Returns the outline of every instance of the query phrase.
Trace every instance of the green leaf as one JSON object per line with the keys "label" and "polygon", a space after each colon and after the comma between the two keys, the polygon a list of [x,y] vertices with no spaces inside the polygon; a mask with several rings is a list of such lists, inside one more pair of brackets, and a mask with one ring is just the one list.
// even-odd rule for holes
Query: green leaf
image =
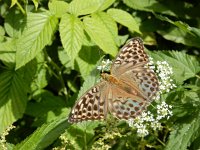
{"label": "green leaf", "polygon": [[[110,7],[109,6],[111,6],[116,0],[102,0],[103,3],[102,4],[98,10],[98,11],[102,11]],[[104,1],[104,2],[103,2]]]}
{"label": "green leaf", "polygon": [[[99,70],[95,69],[97,68],[95,66],[94,68],[91,72],[87,77],[86,79],[85,77],[85,80],[82,86],[81,85],[81,89],[80,89],[78,94],[78,98],[80,97],[93,86],[97,83],[97,81],[101,80],[100,79],[100,74]],[[101,58],[98,63],[96,64],[100,64],[100,62]]]}
{"label": "green leaf", "polygon": [[94,47],[90,47],[84,46],[86,47],[83,47],[79,53],[78,57],[76,59],[75,69],[79,71],[80,71],[81,75],[84,78],[82,79],[86,79],[92,70],[96,65],[97,61],[100,59],[99,50],[98,48],[93,46]]}
{"label": "green leaf", "polygon": [[73,66],[74,61],[73,63],[72,61],[68,55],[68,54],[64,49],[60,48],[58,51],[58,56],[60,61],[64,67],[68,69],[69,68],[75,69],[74,68],[74,64]]}
{"label": "green leaf", "polygon": [[182,15],[183,14],[181,10],[181,7],[183,11],[182,5],[179,6],[179,4],[178,0],[175,6],[173,1],[169,2],[171,1],[164,2],[163,0],[162,3],[160,1],[154,0],[141,0],[143,1],[135,0],[123,0],[124,3],[128,6],[136,10],[138,10],[150,12],[156,12],[169,15],[174,16]]}
{"label": "green leaf", "polygon": [[56,15],[56,16],[60,18],[62,15],[68,11],[68,8],[69,4],[67,2],[54,0],[52,2],[51,0],[48,4],[49,10]]}
{"label": "green leaf", "polygon": [[27,97],[27,93],[29,89],[31,80],[35,74],[35,65],[34,61],[32,61],[22,68],[18,70],[14,70],[15,64],[15,46],[16,48],[15,41],[17,40],[10,40],[5,43],[1,43],[0,46],[0,58],[5,67],[1,68],[0,77],[0,122],[2,123],[0,127],[0,133],[5,130],[5,128],[9,125],[10,125],[18,119],[21,118],[24,112],[26,107]]}
{"label": "green leaf", "polygon": [[29,101],[27,105],[26,111],[25,113],[33,117],[35,117],[35,121],[34,124],[31,125],[36,126],[40,126],[41,124],[49,122],[55,119],[58,114],[63,114],[65,115],[69,112],[66,112],[65,105],[65,103],[63,99],[60,98],[62,97],[55,96],[49,91],[41,89],[34,93],[33,98],[36,101]]}
{"label": "green leaf", "polygon": [[99,12],[94,14],[93,13],[92,17],[100,22],[104,24],[104,25],[111,34],[113,39],[115,42],[116,44],[118,41],[118,31],[117,24],[109,15],[104,12]]}
{"label": "green leaf", "polygon": [[[80,72],[83,79],[86,79],[91,72],[94,68],[97,62],[100,58],[99,51],[98,47],[94,46],[83,46],[81,50],[77,56],[75,60],[75,62],[74,69]],[[68,55],[65,51],[61,50],[59,52],[59,58],[61,61],[61,62],[66,68],[71,67],[72,62]]]}
{"label": "green leaf", "polygon": [[200,29],[192,27],[190,27],[190,32],[193,34],[188,34],[188,31],[183,30],[179,28],[173,27],[171,27],[171,28],[163,30],[158,30],[157,32],[161,35],[166,39],[177,43],[181,43],[185,45],[192,46],[194,46],[200,48],[200,43],[199,45],[200,37]]}
{"label": "green leaf", "polygon": [[200,124],[199,125],[200,120],[200,116],[198,113],[196,116],[195,114],[193,120],[187,123],[181,124],[182,125],[177,125],[173,131],[171,133],[169,137],[169,140],[165,148],[165,150],[173,150],[171,149],[183,150],[188,149],[188,148],[194,139],[199,136]]}
{"label": "green leaf", "polygon": [[25,110],[27,98],[26,95],[26,91],[27,93],[25,86],[26,88],[25,82],[21,76],[20,72],[19,71],[15,72],[14,70],[4,70],[4,71],[0,73],[0,117],[1,126],[0,127],[0,135],[6,128],[6,127],[10,125],[18,119],[21,118]]}
{"label": "green leaf", "polygon": [[41,52],[44,47],[52,42],[52,36],[53,36],[55,31],[56,31],[58,21],[55,16],[52,15],[48,12],[43,12],[39,13],[28,13],[27,18],[27,26],[21,37],[19,39],[17,47],[16,60],[16,69],[20,68],[34,58],[35,58],[38,53]]}
{"label": "green leaf", "polygon": [[38,4],[39,6],[38,0],[32,0],[33,4],[34,2],[35,10],[39,9],[38,8]]}
{"label": "green leaf", "polygon": [[2,43],[0,43],[0,60],[4,62],[5,65],[11,66],[13,67],[15,62],[15,58],[16,48],[15,50],[16,44],[15,45],[16,41],[17,40],[12,40]]}
{"label": "green leaf", "polygon": [[[92,121],[94,122],[83,122],[76,124],[73,125],[69,128],[67,130],[64,135],[67,136],[65,137],[71,141],[77,141],[73,144],[73,148],[76,149],[87,149],[85,150],[90,149],[92,143],[93,144],[91,141],[92,141],[95,135],[94,129],[101,123],[97,121]],[[85,140],[80,140],[80,139],[84,139]]]}
{"label": "green leaf", "polygon": [[163,21],[169,22],[170,23],[176,26],[187,33],[192,34],[191,29],[191,28],[188,24],[184,23],[181,21],[173,21],[170,19],[168,17],[156,14],[153,15],[157,16],[155,17]]}
{"label": "green leaf", "polygon": [[174,74],[173,75],[175,80],[179,83],[181,83],[186,80],[192,77],[195,77],[196,75],[200,70],[200,65],[198,61],[192,56],[186,54],[182,52],[179,52],[173,51],[171,52],[166,52],[166,54],[162,52],[155,52],[151,53],[151,55],[154,59],[158,61],[158,60],[163,61],[167,61],[173,69]]}
{"label": "green leaf", "polygon": [[73,0],[69,5],[69,12],[72,14],[76,15],[76,16],[89,14],[92,13],[93,13],[99,9],[102,4],[102,0]]}
{"label": "green leaf", "polygon": [[25,26],[25,18],[23,14],[15,9],[11,9],[6,16],[5,21],[5,25],[4,23],[5,29],[7,33],[10,37],[16,38],[20,37]]}
{"label": "green leaf", "polygon": [[105,24],[94,15],[91,16],[93,17],[84,17],[84,21],[83,19],[85,29],[88,34],[91,38],[104,52],[109,54],[113,56],[116,56],[117,52],[117,48],[118,49],[116,45],[112,35],[108,28],[105,25]]}
{"label": "green leaf", "polygon": [[134,31],[140,34],[141,34],[140,30],[139,29],[139,25],[136,21],[130,14],[125,11],[118,9],[111,8],[113,9],[109,9],[107,12],[115,21],[129,28],[130,31]]}
{"label": "green leaf", "polygon": [[73,61],[78,54],[78,53],[80,50],[83,42],[84,34],[82,24],[80,20],[74,16],[69,14],[66,14],[62,16],[59,28],[61,40],[63,46],[68,55],[72,60]]}
{"label": "green leaf", "polygon": [[56,139],[60,136],[69,125],[69,124],[66,119],[67,119],[66,117],[62,116],[63,117],[59,117],[53,121],[49,123],[43,125],[39,128],[31,135],[22,142],[14,147],[14,150],[41,150],[50,145]]}
{"label": "green leaf", "polygon": [[34,76],[34,80],[32,82],[31,87],[32,91],[42,90],[41,89],[48,85],[47,76],[47,70],[48,72],[47,68],[44,53],[42,52],[40,53],[36,56],[37,66],[36,75]]}

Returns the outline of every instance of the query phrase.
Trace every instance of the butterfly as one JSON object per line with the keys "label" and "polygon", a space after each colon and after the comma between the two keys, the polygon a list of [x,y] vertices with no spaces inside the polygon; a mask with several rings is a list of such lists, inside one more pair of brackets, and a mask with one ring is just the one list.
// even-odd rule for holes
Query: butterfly
{"label": "butterfly", "polygon": [[109,113],[115,117],[119,119],[123,119],[127,120],[131,118],[135,118],[136,116],[140,115],[143,110],[151,103],[152,99],[156,94],[159,89],[158,81],[156,75],[147,65],[149,61],[148,57],[144,50],[143,41],[137,37],[129,40],[121,49],[112,64],[110,70],[110,74],[104,73],[101,74],[102,80],[91,88],[84,94],[80,98],[76,103],[71,112],[68,119],[69,122],[73,123],[90,120],[100,120],[105,119]]}

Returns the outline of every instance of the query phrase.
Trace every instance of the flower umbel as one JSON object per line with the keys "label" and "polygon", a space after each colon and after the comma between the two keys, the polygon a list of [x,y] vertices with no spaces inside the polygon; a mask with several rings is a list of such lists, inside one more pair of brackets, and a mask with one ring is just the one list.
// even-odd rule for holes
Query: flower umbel
{"label": "flower umbel", "polygon": [[111,62],[108,58],[107,60],[104,60],[102,61],[100,66],[97,66],[97,69],[103,72],[105,71],[109,71],[112,63],[112,60]]}
{"label": "flower umbel", "polygon": [[165,118],[169,119],[172,115],[172,111],[169,109],[172,109],[172,106],[167,104],[164,102],[163,102],[159,105],[157,105],[157,118],[155,119],[160,120],[163,118]]}
{"label": "flower umbel", "polygon": [[[161,119],[169,119],[172,115],[172,110],[171,112],[172,106],[164,102],[161,102],[161,103],[157,105],[157,114],[155,115],[153,115],[150,111],[146,112],[142,112],[142,114],[134,119],[129,119],[129,121],[128,122],[130,127],[132,127],[136,128],[138,136],[140,137],[144,137],[148,135],[151,129],[155,131],[158,130],[162,130]],[[159,91],[158,91],[156,96],[152,99],[159,101],[157,100],[160,100],[161,94],[167,93],[172,89],[176,87],[176,86],[171,78],[171,76],[173,73],[172,69],[166,61],[157,61],[155,67],[154,64],[153,60],[150,56],[149,61],[149,62],[146,67],[150,68],[153,71],[157,74],[159,82]]]}
{"label": "flower umbel", "polygon": [[150,111],[144,112],[139,116],[138,116],[134,119],[129,119],[129,121],[128,122],[130,127],[132,127],[136,128],[138,136],[140,137],[144,137],[148,135],[149,134],[149,130],[153,129],[154,131],[162,129],[161,122],[159,122],[160,120],[165,118],[168,119],[172,116],[172,111],[170,110],[172,107],[172,106],[167,104],[164,102],[163,102],[159,105],[157,105],[157,114],[155,115],[153,115]]}
{"label": "flower umbel", "polygon": [[156,73],[159,79],[159,82],[160,94],[168,92],[172,89],[176,87],[175,83],[174,85],[172,78],[171,80],[171,76],[173,73],[172,69],[166,61],[157,61],[156,64]]}
{"label": "flower umbel", "polygon": [[0,149],[3,150],[7,150],[6,143],[7,142],[5,137],[10,133],[8,132],[15,128],[15,126],[11,125],[9,126],[8,126],[4,132],[0,135]]}

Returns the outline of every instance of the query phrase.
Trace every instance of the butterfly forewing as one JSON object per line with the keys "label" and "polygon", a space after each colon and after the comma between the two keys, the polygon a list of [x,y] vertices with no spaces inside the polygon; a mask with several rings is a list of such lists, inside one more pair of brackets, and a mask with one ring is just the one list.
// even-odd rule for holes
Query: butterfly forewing
{"label": "butterfly forewing", "polygon": [[123,46],[113,62],[111,69],[111,73],[114,75],[120,75],[120,74],[130,70],[134,68],[136,69],[137,67],[142,66],[148,62],[148,57],[146,53],[144,52],[144,48],[142,40],[139,38],[132,38],[134,39],[130,39],[125,46]]}
{"label": "butterfly forewing", "polygon": [[158,81],[154,72],[154,71],[148,68],[147,63],[149,62],[148,57],[145,51],[144,50],[144,46],[142,40],[139,38],[133,38],[121,49],[114,62],[113,63],[111,71],[113,75],[118,77],[118,79],[119,79],[130,84],[131,83],[135,83],[137,84],[138,92],[143,93],[143,97],[148,101],[151,101],[152,97],[157,93],[158,89]]}

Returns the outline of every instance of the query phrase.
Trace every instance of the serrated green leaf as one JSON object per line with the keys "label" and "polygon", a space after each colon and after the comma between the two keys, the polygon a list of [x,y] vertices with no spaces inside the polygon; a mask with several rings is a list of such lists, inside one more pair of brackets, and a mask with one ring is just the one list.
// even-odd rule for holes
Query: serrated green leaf
{"label": "serrated green leaf", "polygon": [[3,69],[1,67],[0,78],[0,122],[2,123],[0,126],[0,133],[9,125],[10,125],[18,119],[21,118],[25,110],[27,99],[27,93],[29,89],[29,85],[35,73],[35,65],[33,61],[32,61],[22,68],[16,71],[14,70],[15,64],[15,41],[17,40],[10,40],[5,43],[1,43],[0,46],[0,60],[1,58],[3,64],[5,65]]}
{"label": "serrated green leaf", "polygon": [[83,43],[84,34],[82,24],[80,20],[74,16],[69,14],[66,14],[62,16],[61,21],[59,27],[60,35],[62,44],[64,48],[68,55],[72,60],[73,61],[78,54],[78,53],[80,50]]}
{"label": "serrated green leaf", "polygon": [[192,34],[187,34],[189,33],[181,29],[173,27],[170,28],[165,30],[158,30],[157,32],[161,35],[166,39],[177,43],[181,43],[185,45],[192,46],[194,46],[200,48],[200,43],[199,45],[200,37],[200,29],[192,27],[190,27],[190,30]]}
{"label": "serrated green leaf", "polygon": [[182,52],[179,52],[173,51],[171,52],[167,52],[166,54],[162,52],[155,52],[151,53],[151,55],[155,60],[166,61],[168,62],[173,69],[173,75],[175,80],[179,83],[181,83],[186,80],[192,77],[195,77],[196,73],[198,73],[200,70],[200,65],[198,61],[192,56],[190,56]]}
{"label": "serrated green leaf", "polygon": [[200,122],[200,118],[199,114],[196,114],[192,120],[193,121],[180,125],[176,125],[175,129],[171,133],[169,137],[169,140],[165,148],[165,150],[170,150],[174,149],[181,150],[186,150],[190,145],[192,142],[192,140],[197,139],[195,138],[199,136],[200,125],[199,122]]}
{"label": "serrated green leaf", "polygon": [[6,64],[7,62],[7,66],[8,65],[14,66],[15,61],[15,57],[16,49],[15,50],[16,43],[15,45],[16,41],[17,40],[12,40],[2,43],[0,43],[0,60],[3,61],[6,66],[5,62]]}
{"label": "serrated green leaf", "polygon": [[68,55],[68,53],[63,49],[59,49],[58,52],[58,56],[60,61],[65,68],[70,68],[74,69],[73,63],[75,62],[72,62],[72,61]]}
{"label": "serrated green leaf", "polygon": [[99,50],[98,48],[93,46],[94,47],[83,47],[79,53],[78,57],[76,59],[75,68],[76,70],[80,71],[81,75],[83,78],[84,79],[88,78],[87,77],[94,68],[96,64],[99,60],[100,59]]}
{"label": "serrated green leaf", "polygon": [[118,49],[116,45],[112,35],[108,28],[104,25],[104,23],[100,21],[100,20],[95,17],[91,16],[93,17],[85,17],[83,21],[84,22],[84,26],[86,31],[91,38],[104,52],[109,54],[113,56],[116,56],[117,52],[117,48]]}
{"label": "serrated green leaf", "polygon": [[45,57],[43,52],[39,53],[36,57],[37,65],[37,69],[35,77],[34,75],[34,80],[32,82],[31,87],[32,91],[40,90],[46,86],[47,86],[48,82],[47,81],[47,68],[46,64],[47,65],[45,61]]}
{"label": "serrated green leaf", "polygon": [[22,116],[25,110],[27,98],[26,96],[26,92],[27,92],[25,87],[26,87],[25,83],[19,71],[17,72],[16,72],[13,70],[4,70],[4,71],[0,73],[0,117],[1,126],[0,127],[0,135],[6,128],[6,127],[10,125]]}
{"label": "serrated green leaf", "polygon": [[108,10],[107,13],[117,22],[129,28],[130,31],[134,31],[140,34],[141,34],[140,30],[139,29],[139,25],[133,17],[128,13],[127,12],[120,9],[116,9],[112,8]]}
{"label": "serrated green leaf", "polygon": [[52,122],[48,123],[43,125],[39,128],[31,135],[22,142],[14,147],[14,150],[41,150],[48,146],[48,145],[52,144],[52,142],[60,136],[69,125],[69,124],[66,119],[67,119],[66,117],[62,116],[63,117],[59,117]]}
{"label": "serrated green leaf", "polygon": [[69,5],[69,12],[72,14],[76,15],[76,16],[89,14],[92,13],[93,13],[99,9],[102,4],[102,0],[73,0]]}
{"label": "serrated green leaf", "polygon": [[[99,82],[100,78],[100,74],[99,70],[95,69],[97,68],[95,67],[90,74],[91,75],[88,75],[86,79],[85,80],[85,81],[81,87],[80,92],[79,90],[78,99],[80,97],[88,90],[97,83],[98,80]],[[97,64],[99,64],[98,62]]]}
{"label": "serrated green leaf", "polygon": [[66,115],[67,113],[65,109],[65,104],[64,100],[57,96],[55,96],[49,91],[41,89],[34,93],[33,98],[36,101],[29,101],[27,105],[26,111],[25,113],[33,117],[35,117],[35,122],[31,125],[35,126],[39,126],[43,124],[51,121],[55,119],[58,114],[64,114]]}
{"label": "serrated green leaf", "polygon": [[[95,132],[94,134],[94,129],[101,123],[97,121],[92,121],[94,122],[83,122],[76,124],[72,125],[65,133],[66,138],[70,140],[71,141],[77,141],[73,144],[73,148],[76,149],[80,150],[83,149],[92,149],[90,148],[92,143],[90,141],[94,138]],[[83,140],[78,140],[80,139],[85,139]],[[77,138],[78,137],[80,138]]]}
{"label": "serrated green leaf", "polygon": [[52,2],[51,0],[48,4],[49,10],[56,15],[56,16],[60,18],[62,15],[68,11],[68,8],[69,4],[67,2],[54,0]]}
{"label": "serrated green leaf", "polygon": [[[136,10],[138,10],[150,12],[158,12],[164,14],[170,15],[173,16],[177,16],[177,15],[179,11],[179,15],[181,13],[181,9],[179,9],[177,8],[179,8],[177,4],[175,5],[174,5],[173,10],[175,10],[176,7],[178,10],[174,11],[172,11],[169,7],[169,5],[171,6],[171,5],[173,6],[170,2],[167,3],[162,2],[164,3],[162,3],[156,0],[144,0],[140,1],[136,0],[123,0],[124,3],[128,6]],[[167,4],[169,3],[171,4]],[[177,13],[174,13],[175,12]]]}
{"label": "serrated green leaf", "polygon": [[55,16],[48,12],[43,12],[39,13],[28,13],[27,18],[27,26],[21,37],[20,37],[17,45],[16,62],[16,69],[20,68],[31,60],[36,57],[36,56],[45,46],[51,42],[52,42],[52,37],[55,31],[56,31],[58,20]]}
{"label": "serrated green leaf", "polygon": [[106,9],[113,4],[116,0],[101,0],[104,1],[98,10],[98,11],[102,11]]}
{"label": "serrated green leaf", "polygon": [[104,12],[99,12],[94,14],[91,16],[100,22],[104,24],[104,25],[111,34],[113,39],[115,42],[115,43],[119,42],[117,41],[118,35],[118,31],[117,24],[109,15]]}
{"label": "serrated green leaf", "polygon": [[39,5],[38,0],[32,0],[33,4],[34,2],[35,10],[37,10],[38,6]]}
{"label": "serrated green leaf", "polygon": [[163,21],[169,22],[170,23],[176,26],[187,33],[192,34],[191,29],[191,28],[188,24],[184,23],[181,21],[173,21],[170,19],[168,17],[156,14],[153,15],[157,16],[155,17]]}
{"label": "serrated green leaf", "polygon": [[16,38],[20,37],[25,26],[25,20],[24,22],[25,18],[24,15],[15,9],[11,9],[6,16],[5,21],[5,25],[4,23],[5,29],[6,31],[9,36],[12,37]]}

